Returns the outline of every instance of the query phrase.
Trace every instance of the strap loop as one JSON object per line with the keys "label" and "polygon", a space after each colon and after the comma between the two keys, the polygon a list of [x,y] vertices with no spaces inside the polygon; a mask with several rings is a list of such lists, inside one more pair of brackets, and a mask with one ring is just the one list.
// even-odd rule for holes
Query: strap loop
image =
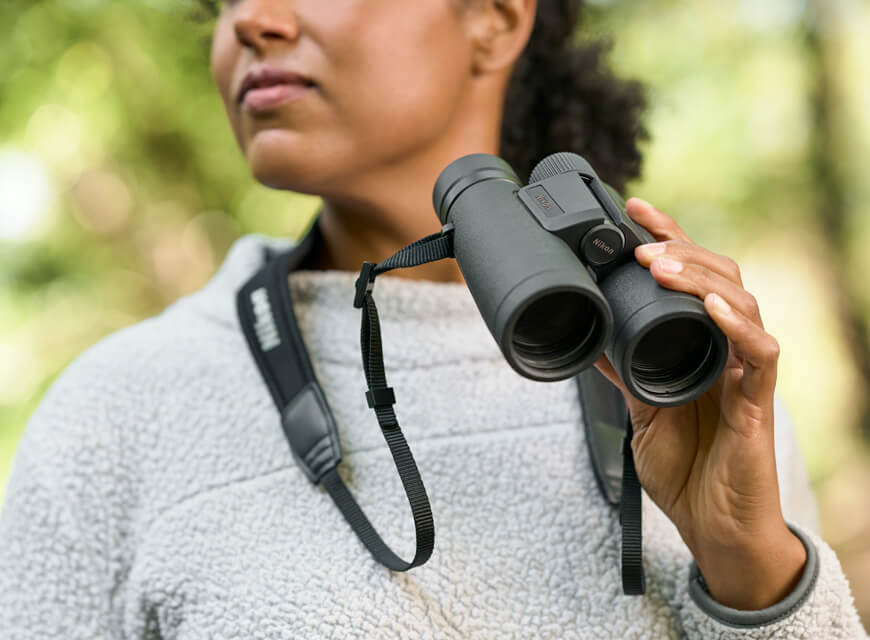
{"label": "strap loop", "polygon": [[362,308],[365,297],[372,294],[375,276],[374,269],[376,264],[372,262],[364,261],[362,266],[360,275],[356,282],[356,287],[355,296],[353,304],[354,308]]}
{"label": "strap loop", "polygon": [[434,548],[434,521],[428,497],[416,464],[399,425],[392,406],[396,402],[393,388],[387,385],[384,367],[379,317],[372,293],[376,276],[392,269],[411,267],[453,256],[452,225],[445,225],[440,233],[430,235],[411,244],[379,264],[364,261],[355,287],[354,308],[362,308],[360,337],[363,367],[369,388],[365,395],[369,407],[373,409],[391,453],[412,511],[415,526],[417,545],[415,556],[411,562],[403,561],[384,543],[349,492],[335,469],[324,478],[324,485],[357,535],[376,560],[394,571],[404,571],[423,564],[429,559]]}

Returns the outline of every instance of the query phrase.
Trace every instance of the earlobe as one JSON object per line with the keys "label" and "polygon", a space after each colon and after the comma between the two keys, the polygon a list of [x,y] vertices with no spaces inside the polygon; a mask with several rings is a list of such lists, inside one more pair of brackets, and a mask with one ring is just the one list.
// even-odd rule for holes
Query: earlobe
{"label": "earlobe", "polygon": [[473,70],[477,73],[487,73],[510,67],[519,56],[527,43],[534,23],[537,0],[485,0],[471,11],[475,14],[469,17],[473,21],[472,34],[474,51],[473,62]]}

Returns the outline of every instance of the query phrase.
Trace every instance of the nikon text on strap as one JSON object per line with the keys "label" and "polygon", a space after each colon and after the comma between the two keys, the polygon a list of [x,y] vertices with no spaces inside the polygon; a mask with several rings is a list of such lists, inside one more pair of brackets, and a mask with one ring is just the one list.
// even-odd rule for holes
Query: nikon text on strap
{"label": "nikon text on strap", "polygon": [[[357,282],[353,306],[362,309],[361,344],[363,367],[369,387],[365,395],[378,420],[400,476],[414,518],[417,543],[415,557],[409,562],[401,559],[383,542],[337,472],[342,456],[336,422],[315,375],[296,321],[287,278],[323,240],[318,216],[296,247],[267,257],[266,264],[237,291],[236,308],[250,350],[280,414],[281,425],[294,459],[312,483],[324,485],[348,523],[376,560],[392,570],[405,571],[428,561],[434,546],[434,522],[426,491],[393,409],[395,394],[385,378],[379,318],[372,294],[376,276],[392,269],[411,267],[453,256],[452,225],[445,225],[441,232],[418,240],[381,263],[364,262]],[[644,593],[644,580],[641,551],[640,487],[634,469],[630,446],[631,424],[621,392],[592,366],[577,376],[589,452],[601,493],[612,505],[619,505],[623,534],[621,566],[624,593],[631,595]]]}

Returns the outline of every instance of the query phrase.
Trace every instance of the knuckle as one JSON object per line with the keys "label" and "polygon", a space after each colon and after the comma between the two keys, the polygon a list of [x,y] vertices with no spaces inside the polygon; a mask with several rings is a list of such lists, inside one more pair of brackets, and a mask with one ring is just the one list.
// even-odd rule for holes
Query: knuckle
{"label": "knuckle", "polygon": [[725,257],[725,267],[727,271],[731,278],[737,282],[742,282],[740,269],[738,264],[732,259],[728,257]]}
{"label": "knuckle", "polygon": [[749,292],[744,290],[745,299],[745,303],[747,307],[751,312],[752,316],[758,315],[759,311],[759,306],[757,298]]}
{"label": "knuckle", "polygon": [[763,350],[765,360],[770,363],[774,363],[778,360],[781,350],[778,341],[771,335],[767,334],[767,338]]}
{"label": "knuckle", "polygon": [[686,243],[677,238],[671,237],[665,241],[666,248],[666,252],[675,258],[682,261],[686,261],[688,257],[686,249]]}
{"label": "knuckle", "polygon": [[716,279],[712,271],[704,267],[696,267],[694,271],[697,275],[698,280],[704,291],[717,291],[717,284]]}

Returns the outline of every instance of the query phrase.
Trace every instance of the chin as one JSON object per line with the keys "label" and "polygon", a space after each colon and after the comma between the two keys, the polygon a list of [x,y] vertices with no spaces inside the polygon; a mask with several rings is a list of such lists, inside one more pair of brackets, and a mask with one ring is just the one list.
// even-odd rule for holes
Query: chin
{"label": "chin", "polygon": [[317,185],[329,180],[328,176],[324,175],[324,162],[317,157],[324,154],[315,152],[297,132],[280,129],[270,129],[257,132],[246,146],[245,154],[253,176],[257,181],[270,188],[313,194],[317,193]]}

